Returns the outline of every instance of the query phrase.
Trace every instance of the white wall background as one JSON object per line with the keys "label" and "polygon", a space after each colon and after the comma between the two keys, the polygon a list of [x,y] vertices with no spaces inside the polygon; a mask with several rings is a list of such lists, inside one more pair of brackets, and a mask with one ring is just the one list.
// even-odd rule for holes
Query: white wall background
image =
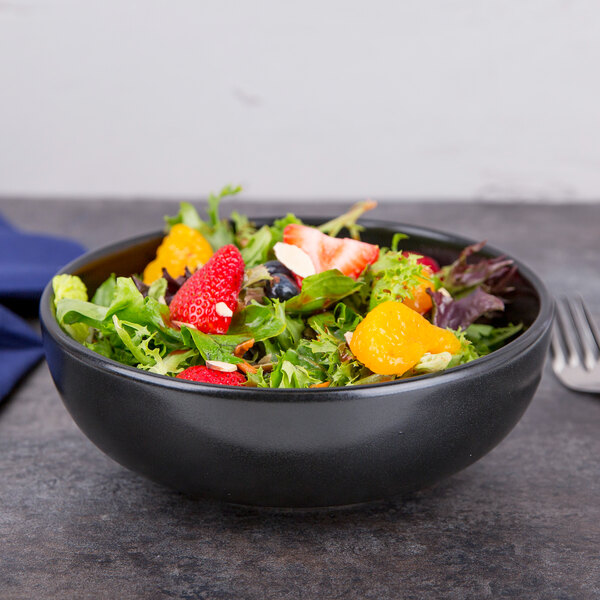
{"label": "white wall background", "polygon": [[164,196],[182,197],[203,195],[227,182],[242,183],[251,198],[451,197],[541,200],[600,200],[600,2],[596,0],[522,0],[282,1],[120,0],[0,0],[0,195]]}

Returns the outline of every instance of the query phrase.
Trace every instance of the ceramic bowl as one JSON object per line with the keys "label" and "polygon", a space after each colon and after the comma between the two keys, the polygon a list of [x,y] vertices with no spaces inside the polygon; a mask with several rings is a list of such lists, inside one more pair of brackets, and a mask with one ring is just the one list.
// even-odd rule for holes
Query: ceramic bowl
{"label": "ceramic bowl", "polygon": [[[52,288],[48,285],[41,300],[40,312],[47,360],[57,388],[69,413],[88,438],[100,449],[122,465],[150,479],[190,495],[241,504],[276,507],[319,507],[355,504],[401,495],[430,485],[467,467],[495,447],[514,427],[532,399],[539,382],[547,350],[554,306],[542,282],[529,268],[515,260],[519,270],[514,297],[503,318],[506,322],[523,322],[527,327],[521,335],[500,349],[470,363],[440,373],[374,385],[319,389],[258,389],[200,384],[153,374],[125,366],[97,354],[72,340],[60,329],[54,317]],[[163,232],[157,232],[116,243],[89,253],[67,265],[61,272],[78,274],[92,292],[109,274],[126,275],[138,272],[153,258]],[[401,230],[411,236],[403,243],[404,249],[420,251],[448,265],[471,240],[422,227],[365,220],[363,240],[388,246],[394,233]],[[481,255],[494,256],[506,253],[486,246]]]}

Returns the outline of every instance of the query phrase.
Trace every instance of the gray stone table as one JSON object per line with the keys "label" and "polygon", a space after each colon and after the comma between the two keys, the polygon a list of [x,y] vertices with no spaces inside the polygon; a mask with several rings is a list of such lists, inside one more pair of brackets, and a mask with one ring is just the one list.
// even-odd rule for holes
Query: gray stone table
{"label": "gray stone table", "polygon": [[[575,394],[562,388],[547,368],[533,403],[511,434],[494,450],[468,469],[429,489],[402,500],[392,500],[357,509],[300,513],[264,511],[189,499],[128,472],[101,453],[80,432],[63,407],[43,362],[21,383],[0,411],[0,598],[127,598],[286,599],[489,598],[600,599],[600,396]],[[546,205],[386,203],[375,209],[374,217],[447,229],[503,247],[537,271],[554,293],[581,292],[600,319],[600,205]],[[46,201],[1,200],[0,211],[16,224],[30,230],[67,234],[91,248],[160,227],[163,214],[176,212],[175,202]],[[256,216],[277,214],[280,206],[240,200],[224,205]],[[304,215],[334,215],[340,205],[313,202],[285,206]]]}

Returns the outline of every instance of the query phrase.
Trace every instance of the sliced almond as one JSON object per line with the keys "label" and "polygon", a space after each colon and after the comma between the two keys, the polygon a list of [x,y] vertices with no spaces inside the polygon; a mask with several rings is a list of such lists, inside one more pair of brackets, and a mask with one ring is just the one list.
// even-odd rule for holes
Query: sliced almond
{"label": "sliced almond", "polygon": [[223,302],[218,302],[215,306],[215,310],[218,315],[224,317],[230,317],[233,315],[233,311]]}
{"label": "sliced almond", "polygon": [[271,363],[272,359],[272,354],[268,354],[266,355],[258,361],[258,364],[261,365],[269,363]]}
{"label": "sliced almond", "polygon": [[213,370],[221,372],[233,372],[237,371],[237,365],[235,364],[219,361],[210,360],[206,360],[206,367]]}
{"label": "sliced almond", "polygon": [[353,336],[353,332],[346,332],[344,335],[344,337],[349,347],[350,344]]}
{"label": "sliced almond", "polygon": [[278,242],[273,248],[276,258],[285,266],[297,275],[303,278],[316,274],[316,270],[311,258],[304,250],[294,245]]}
{"label": "sliced almond", "polygon": [[441,287],[438,291],[444,296],[448,298],[449,298],[453,297],[451,295],[446,288]]}

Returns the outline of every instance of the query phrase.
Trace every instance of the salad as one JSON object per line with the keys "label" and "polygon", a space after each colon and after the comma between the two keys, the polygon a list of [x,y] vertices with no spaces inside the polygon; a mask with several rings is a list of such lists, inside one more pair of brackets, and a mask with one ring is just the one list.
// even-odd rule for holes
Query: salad
{"label": "salad", "polygon": [[166,218],[166,232],[154,258],[140,273],[125,277],[112,275],[95,290],[91,299],[81,278],[66,273],[53,279],[56,320],[67,334],[91,350],[120,363],[162,375],[212,384],[276,388],[315,388],[381,383],[444,370],[473,360],[499,348],[522,329],[522,323],[495,327],[492,318],[504,310],[516,269],[511,260],[503,257],[472,259],[485,243],[467,246],[453,264],[439,266],[435,259],[402,249],[403,233],[395,234],[388,248],[361,241],[359,217],[376,205],[373,201],[360,202],[342,215],[319,226],[306,225],[292,213],[261,228],[236,211],[229,220],[219,218],[219,200],[241,190],[229,186],[209,198],[205,220],[190,203],[182,203],[178,215]]}

